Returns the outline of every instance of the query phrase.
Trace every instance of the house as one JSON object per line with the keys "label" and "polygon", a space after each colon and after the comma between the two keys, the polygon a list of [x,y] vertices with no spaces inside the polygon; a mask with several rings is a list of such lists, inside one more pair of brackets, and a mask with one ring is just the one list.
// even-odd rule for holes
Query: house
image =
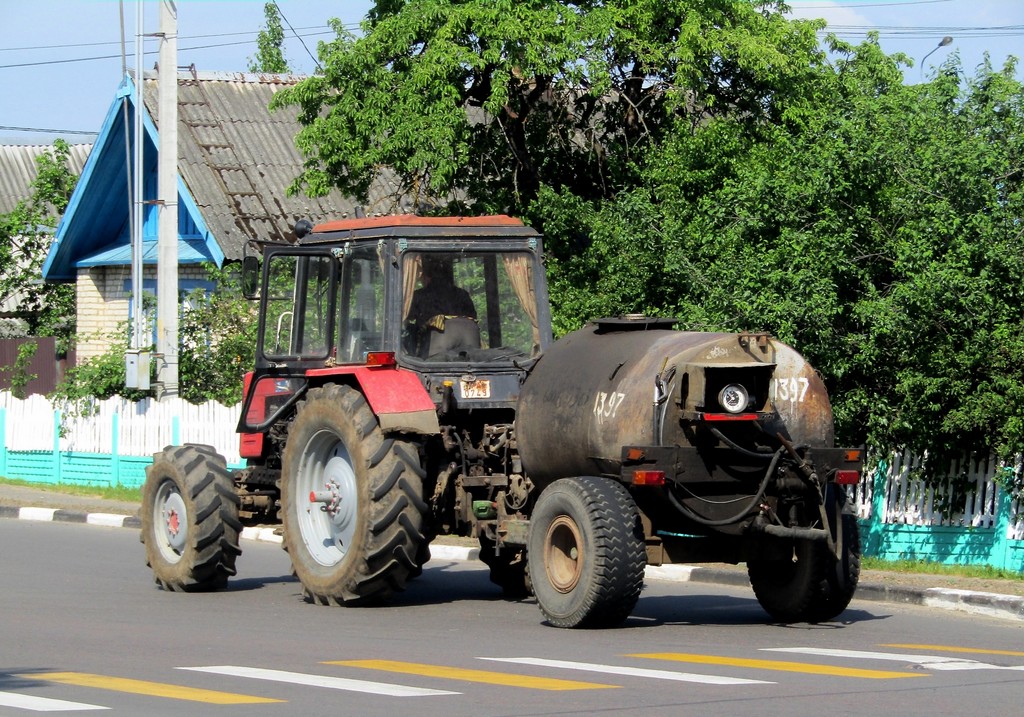
{"label": "house", "polygon": [[[303,159],[293,140],[301,128],[292,109],[268,110],[273,94],[300,81],[301,77],[286,75],[192,72],[178,72],[178,256],[180,293],[209,286],[202,264],[240,261],[252,240],[289,240],[299,218],[318,222],[354,214],[356,201],[336,191],[325,197],[286,196],[286,189],[302,171]],[[130,205],[128,200],[132,161],[125,140],[133,141],[134,116],[133,79],[126,76],[115,95],[43,267],[44,280],[76,283],[79,361],[106,352],[110,336],[129,318],[131,287]],[[144,200],[154,200],[157,193],[157,156],[159,149],[158,83],[155,72],[143,74]],[[154,203],[145,204],[143,233],[144,290],[156,293],[157,213]],[[388,213],[397,208],[384,199],[365,208],[368,213]],[[370,195],[380,197],[395,195],[384,178]]]}
{"label": "house", "polygon": [[[38,176],[38,158],[54,150],[50,145],[0,145],[0,214],[9,214],[23,201],[27,201],[32,195],[32,184]],[[22,295],[15,293],[11,295],[0,296],[0,338],[25,336]],[[76,175],[81,173],[91,149],[91,144],[69,145],[68,168]],[[30,258],[25,256],[25,267]]]}
{"label": "house", "polygon": [[[36,307],[29,303],[23,285],[19,286],[15,281],[4,283],[5,288],[0,297],[0,390],[12,389],[21,384],[19,391],[26,395],[51,392],[62,377],[67,366],[74,364],[74,352],[66,353],[59,351],[55,337],[29,336],[29,327]],[[48,145],[2,145],[0,149],[0,214],[10,214],[22,202],[31,199],[33,192],[32,185],[38,175],[38,159],[54,149]],[[9,259],[27,274],[37,276],[42,257],[29,256],[24,249],[19,250],[19,237],[15,236],[9,247],[3,247],[4,252],[11,250]],[[91,144],[75,144],[68,147],[67,168],[75,174],[80,174],[91,149]],[[35,345],[27,364],[17,369],[22,360],[21,351],[27,345]],[[52,231],[50,227],[30,227],[35,230]]]}

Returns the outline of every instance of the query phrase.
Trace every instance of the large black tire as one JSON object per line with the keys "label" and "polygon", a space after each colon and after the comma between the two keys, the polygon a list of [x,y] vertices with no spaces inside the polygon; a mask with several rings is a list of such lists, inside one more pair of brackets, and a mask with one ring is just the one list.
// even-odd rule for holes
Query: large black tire
{"label": "large black tire", "polygon": [[404,589],[407,581],[419,574],[422,562],[429,558],[425,528],[428,507],[423,498],[423,473],[414,443],[384,434],[363,396],[353,388],[331,384],[309,391],[307,398],[298,404],[296,417],[290,427],[282,461],[282,506],[285,548],[289,553],[294,571],[311,601],[322,604],[355,604],[379,600]]}
{"label": "large black tire", "polygon": [[636,504],[623,486],[611,480],[594,477],[560,479],[542,491],[531,519],[528,541],[528,572],[540,609],[551,625],[558,627],[606,627],[618,625],[632,612],[642,590],[646,555],[643,532]]}
{"label": "large black tire", "polygon": [[820,602],[828,559],[827,551],[822,543],[806,540],[794,540],[791,558],[749,560],[748,565],[748,576],[755,595],[762,608],[776,621],[786,623],[811,621],[812,606]]}
{"label": "large black tire", "polygon": [[834,541],[837,537],[837,530],[842,529],[842,548],[839,560],[829,552],[825,543],[805,540],[794,541],[793,559],[753,560],[748,563],[748,575],[756,597],[763,608],[778,622],[823,622],[833,619],[845,610],[853,596],[859,579],[861,547],[856,517],[845,509],[845,493],[829,485],[826,491],[826,510]]}
{"label": "large black tire", "polygon": [[189,444],[182,446],[170,446],[154,456],[153,463],[146,468],[146,480],[142,492],[141,539],[145,546],[147,565],[152,568],[156,583],[168,591],[207,591],[224,588],[229,576],[235,575],[235,561],[240,552],[239,537],[242,527],[239,517],[240,502],[227,469],[225,459],[209,446]]}
{"label": "large black tire", "polygon": [[[834,541],[840,539],[837,530],[841,530],[841,549],[838,559],[830,556],[825,573],[825,582],[815,604],[811,606],[811,622],[821,622],[831,620],[843,612],[852,600],[859,581],[861,552],[861,547],[858,521],[852,511],[844,490],[828,484],[826,495],[826,509]],[[835,520],[838,513],[839,521]]]}

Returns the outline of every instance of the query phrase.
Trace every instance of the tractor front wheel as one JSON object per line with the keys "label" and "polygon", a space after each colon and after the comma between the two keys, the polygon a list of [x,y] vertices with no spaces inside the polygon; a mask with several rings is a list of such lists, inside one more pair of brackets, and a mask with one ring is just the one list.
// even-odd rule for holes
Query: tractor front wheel
{"label": "tractor front wheel", "polygon": [[145,546],[147,563],[153,570],[156,583],[168,591],[208,591],[225,587],[229,576],[235,575],[235,560],[240,553],[239,537],[242,527],[239,518],[239,501],[224,459],[210,446],[189,444],[182,446],[170,446],[154,456],[153,463],[146,468],[146,480],[142,492],[141,539]]}

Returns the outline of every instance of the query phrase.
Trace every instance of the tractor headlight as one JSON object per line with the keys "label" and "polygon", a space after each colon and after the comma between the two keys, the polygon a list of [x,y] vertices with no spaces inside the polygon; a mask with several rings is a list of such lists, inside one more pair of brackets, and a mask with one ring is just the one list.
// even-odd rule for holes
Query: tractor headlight
{"label": "tractor headlight", "polygon": [[745,387],[739,384],[732,383],[725,386],[718,394],[718,401],[721,407],[726,411],[730,413],[739,413],[743,411],[747,408],[749,401],[749,394]]}

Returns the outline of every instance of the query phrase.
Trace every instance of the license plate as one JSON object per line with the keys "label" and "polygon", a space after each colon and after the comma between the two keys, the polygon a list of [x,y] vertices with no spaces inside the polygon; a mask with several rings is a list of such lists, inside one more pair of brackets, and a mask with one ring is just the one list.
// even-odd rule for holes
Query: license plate
{"label": "license plate", "polygon": [[465,399],[485,399],[490,398],[491,392],[490,381],[485,379],[475,379],[471,380],[463,379],[460,381],[461,393],[461,397]]}

